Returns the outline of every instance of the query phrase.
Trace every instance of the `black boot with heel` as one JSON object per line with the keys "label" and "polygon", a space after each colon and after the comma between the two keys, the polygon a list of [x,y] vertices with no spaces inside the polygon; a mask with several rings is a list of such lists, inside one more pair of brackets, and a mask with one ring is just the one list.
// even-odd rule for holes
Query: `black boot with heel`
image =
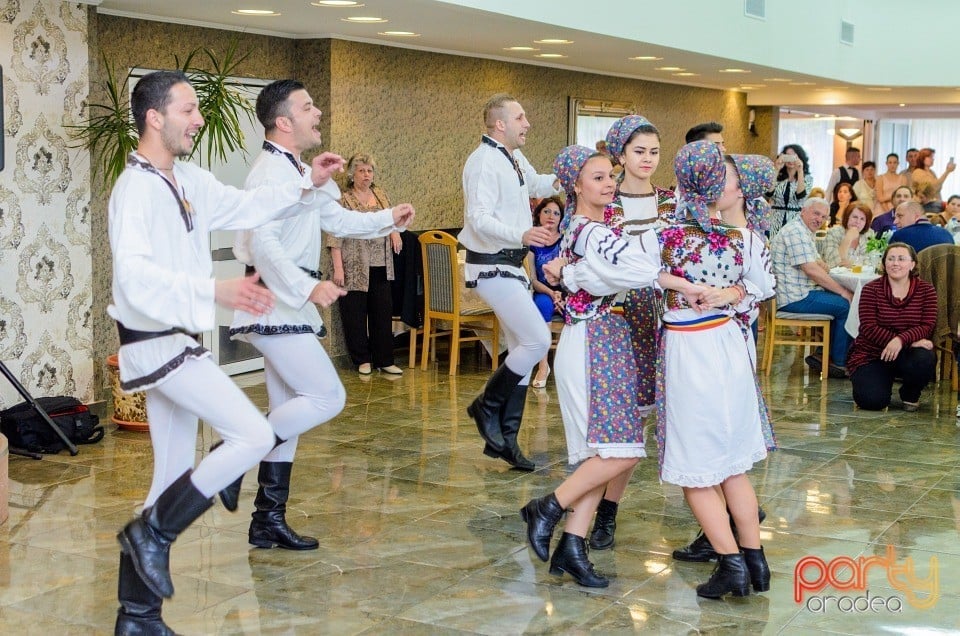
{"label": "black boot with heel", "polygon": [[490,457],[502,459],[517,469],[528,472],[535,470],[535,464],[524,456],[518,445],[517,439],[525,406],[528,389],[528,385],[517,385],[501,408],[501,432],[505,443],[503,452],[499,453],[495,452],[489,443],[485,445],[484,454]]}
{"label": "black boot with heel", "polygon": [[277,547],[290,550],[315,550],[319,545],[317,538],[299,535],[286,522],[285,515],[292,468],[292,462],[261,462],[258,475],[260,487],[254,502],[256,509],[253,513],[248,535],[249,543],[260,548],[270,548]]}
{"label": "black boot with heel", "polygon": [[550,573],[556,576],[560,576],[565,572],[571,575],[579,585],[587,587],[602,588],[609,586],[609,580],[596,572],[593,565],[589,560],[585,539],[576,535],[564,532],[551,558]]}
{"label": "black boot with heel", "polygon": [[615,540],[616,518],[618,510],[618,503],[605,499],[601,499],[597,509],[593,529],[590,536],[589,544],[591,549],[596,550],[605,550],[613,547]]}
{"label": "black boot with heel", "polygon": [[553,493],[546,496],[531,500],[520,511],[521,516],[527,524],[527,535],[529,543],[540,560],[546,562],[549,557],[549,544],[556,525],[562,517],[564,511]]}
{"label": "black boot with heel", "polygon": [[764,554],[762,545],[759,549],[741,548],[754,591],[759,592],[767,592],[770,588],[771,573]]}
{"label": "black boot with heel", "polygon": [[718,599],[729,593],[739,597],[748,596],[750,587],[750,575],[747,569],[743,554],[739,552],[735,554],[719,554],[717,565],[710,579],[696,588],[697,595],[706,598]]}
{"label": "black boot with heel", "polygon": [[479,433],[491,451],[499,456],[505,451],[506,445],[501,428],[501,409],[523,377],[510,370],[505,364],[501,364],[490,377],[482,393],[467,407],[467,413],[475,422]]}
{"label": "black boot with heel", "polygon": [[115,625],[115,636],[174,636],[174,632],[164,623],[161,616],[162,598],[156,594],[145,584],[137,573],[130,555],[121,552],[118,579],[118,599],[120,604]]}

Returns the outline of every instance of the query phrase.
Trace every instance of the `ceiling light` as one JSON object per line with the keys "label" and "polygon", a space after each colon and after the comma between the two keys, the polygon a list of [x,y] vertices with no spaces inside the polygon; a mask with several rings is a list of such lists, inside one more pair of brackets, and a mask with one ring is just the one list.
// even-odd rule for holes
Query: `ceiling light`
{"label": "ceiling light", "polygon": [[364,5],[354,0],[317,0],[310,3],[314,6],[323,7],[346,7],[355,8],[364,6]]}
{"label": "ceiling light", "polygon": [[344,21],[354,23],[384,23],[389,21],[383,18],[371,16],[353,16],[355,17],[342,18],[341,21]]}
{"label": "ceiling light", "polygon": [[378,32],[378,35],[390,36],[399,37],[418,37],[422,34],[408,31],[385,31],[383,32]]}
{"label": "ceiling light", "polygon": [[814,82],[790,82],[789,86],[813,86],[817,84]]}
{"label": "ceiling light", "polygon": [[763,78],[763,81],[768,82],[791,82],[792,80],[784,78]]}
{"label": "ceiling light", "polygon": [[692,72],[676,72],[678,73],[673,73],[674,76],[680,76],[685,77],[696,76],[699,74]]}
{"label": "ceiling light", "polygon": [[764,84],[755,83],[751,84],[747,84],[741,85],[742,90],[743,89],[753,89],[766,87],[766,85]]}
{"label": "ceiling light", "polygon": [[722,73],[749,73],[752,71],[738,68],[727,68],[725,69],[720,69],[719,72]]}
{"label": "ceiling light", "polygon": [[539,44],[572,44],[573,42],[572,40],[553,38],[546,38],[548,39],[535,40],[534,43]]}
{"label": "ceiling light", "polygon": [[667,71],[683,71],[687,70],[681,67],[669,66],[665,66],[663,67],[659,67],[654,70]]}
{"label": "ceiling light", "polygon": [[650,56],[637,56],[633,57],[629,57],[628,60],[643,61],[659,61],[663,59],[662,57]]}
{"label": "ceiling light", "polygon": [[250,9],[238,9],[231,12],[234,14],[246,16],[267,17],[281,16],[281,13],[270,10]]}
{"label": "ceiling light", "polygon": [[528,46],[513,46],[509,47],[506,47],[502,50],[513,51],[538,51],[541,49],[537,48]]}
{"label": "ceiling light", "polygon": [[543,54],[539,54],[535,55],[535,57],[544,58],[564,58],[568,56],[560,54],[554,53],[541,53]]}
{"label": "ceiling light", "polygon": [[902,108],[906,106],[906,104],[904,103],[900,103],[899,106],[900,107]]}
{"label": "ceiling light", "polygon": [[840,136],[847,141],[852,141],[858,138],[862,135],[862,132],[859,128],[847,127],[837,129],[836,133]]}
{"label": "ceiling light", "polygon": [[890,91],[893,90],[889,87],[868,87],[865,89],[869,91],[882,92]]}

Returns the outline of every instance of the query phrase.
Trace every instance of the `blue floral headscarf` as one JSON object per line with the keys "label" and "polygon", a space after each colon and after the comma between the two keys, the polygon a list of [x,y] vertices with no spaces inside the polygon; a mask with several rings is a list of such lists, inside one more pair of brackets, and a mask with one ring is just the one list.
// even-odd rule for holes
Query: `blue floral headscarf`
{"label": "blue floral headscarf", "polygon": [[564,148],[555,159],[553,166],[553,173],[557,176],[566,195],[566,203],[564,213],[564,221],[568,222],[575,212],[576,208],[576,195],[574,186],[584,165],[590,157],[597,154],[596,150],[580,145],[572,145]]}
{"label": "blue floral headscarf", "polygon": [[682,221],[688,218],[692,219],[706,231],[710,231],[711,223],[709,205],[716,202],[722,195],[725,183],[726,169],[724,158],[717,144],[710,141],[695,141],[682,147],[675,158],[674,165],[677,180],[676,201],[676,217]]}
{"label": "blue floral headscarf", "polygon": [[776,173],[773,162],[770,158],[760,155],[736,155],[730,155],[735,164],[740,188],[744,197],[744,205],[748,228],[761,233],[765,232],[769,229],[770,213],[771,207],[764,197],[765,193],[772,189],[776,178]]}
{"label": "blue floral headscarf", "polygon": [[640,127],[646,125],[652,126],[651,122],[639,115],[628,115],[617,120],[608,131],[605,139],[607,148],[614,158],[619,158],[623,152],[625,145],[633,133]]}

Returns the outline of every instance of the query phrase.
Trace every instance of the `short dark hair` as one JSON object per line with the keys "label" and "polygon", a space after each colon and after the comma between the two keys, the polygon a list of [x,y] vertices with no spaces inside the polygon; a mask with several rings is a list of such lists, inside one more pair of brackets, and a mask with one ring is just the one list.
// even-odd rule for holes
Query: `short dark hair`
{"label": "short dark hair", "polygon": [[290,116],[291,114],[287,101],[291,93],[298,90],[304,90],[305,86],[300,81],[292,79],[285,79],[272,82],[262,89],[256,100],[256,114],[266,133],[271,132],[276,126],[276,118],[283,116]]}
{"label": "short dark hair", "polygon": [[908,148],[906,152],[907,153],[913,152],[917,152],[920,151],[916,148]]}
{"label": "short dark hair", "polygon": [[711,121],[699,124],[688,130],[685,137],[685,143],[690,143],[703,140],[710,134],[717,134],[722,133],[723,127],[720,123]]}
{"label": "short dark hair", "polygon": [[845,154],[848,154],[852,152],[861,153],[860,149],[853,146],[849,146],[845,151]]}
{"label": "short dark hair", "polygon": [[181,83],[189,84],[189,80],[183,71],[156,71],[145,75],[137,81],[131,96],[131,108],[138,134],[142,135],[146,127],[145,119],[148,111],[152,109],[162,113],[171,100],[170,89],[175,85]]}
{"label": "short dark hair", "polygon": [[893,157],[895,158],[899,161],[900,158],[898,154],[896,153],[889,153],[886,157],[886,159],[890,159],[888,158]]}
{"label": "short dark hair", "polygon": [[876,168],[876,163],[872,161],[868,161],[863,163],[862,168],[864,170],[871,167]]}

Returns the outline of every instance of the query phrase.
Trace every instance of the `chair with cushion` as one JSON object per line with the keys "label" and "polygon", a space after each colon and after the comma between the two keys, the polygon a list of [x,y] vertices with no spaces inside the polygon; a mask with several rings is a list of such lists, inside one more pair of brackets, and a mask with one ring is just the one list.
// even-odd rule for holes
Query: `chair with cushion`
{"label": "chair with cushion", "polygon": [[960,245],[941,244],[926,248],[918,254],[918,270],[920,277],[932,284],[937,292],[937,321],[933,338],[941,364],[938,364],[938,378],[951,379],[953,391],[958,389],[957,363],[953,352],[958,345],[957,336],[958,323],[960,323]]}
{"label": "chair with cushion", "polygon": [[[419,238],[424,266],[424,318],[421,369],[426,370],[431,347],[436,347],[435,339],[442,336],[451,336],[450,355],[450,375],[455,375],[459,362],[460,343],[490,339],[493,352],[499,352],[499,326],[496,316],[489,307],[481,303],[467,305],[462,302],[463,280],[461,268],[457,258],[457,239],[451,235],[441,231],[432,230],[422,233]],[[439,320],[450,324],[449,330],[440,331]],[[466,336],[460,335],[463,329],[473,330],[475,335]],[[497,356],[493,355],[492,368],[497,368]]]}
{"label": "chair with cushion", "polygon": [[[825,388],[828,375],[829,361],[830,326],[833,317],[826,314],[807,314],[777,311],[775,298],[770,298],[766,311],[767,321],[765,328],[764,353],[761,368],[767,376],[772,368],[773,350],[775,345],[784,345],[800,347],[821,346],[824,357],[821,367],[820,378]],[[819,329],[823,332],[820,340],[813,339],[814,334],[812,329]],[[784,328],[788,331],[785,335],[777,332]],[[798,337],[796,330],[800,329]]]}

